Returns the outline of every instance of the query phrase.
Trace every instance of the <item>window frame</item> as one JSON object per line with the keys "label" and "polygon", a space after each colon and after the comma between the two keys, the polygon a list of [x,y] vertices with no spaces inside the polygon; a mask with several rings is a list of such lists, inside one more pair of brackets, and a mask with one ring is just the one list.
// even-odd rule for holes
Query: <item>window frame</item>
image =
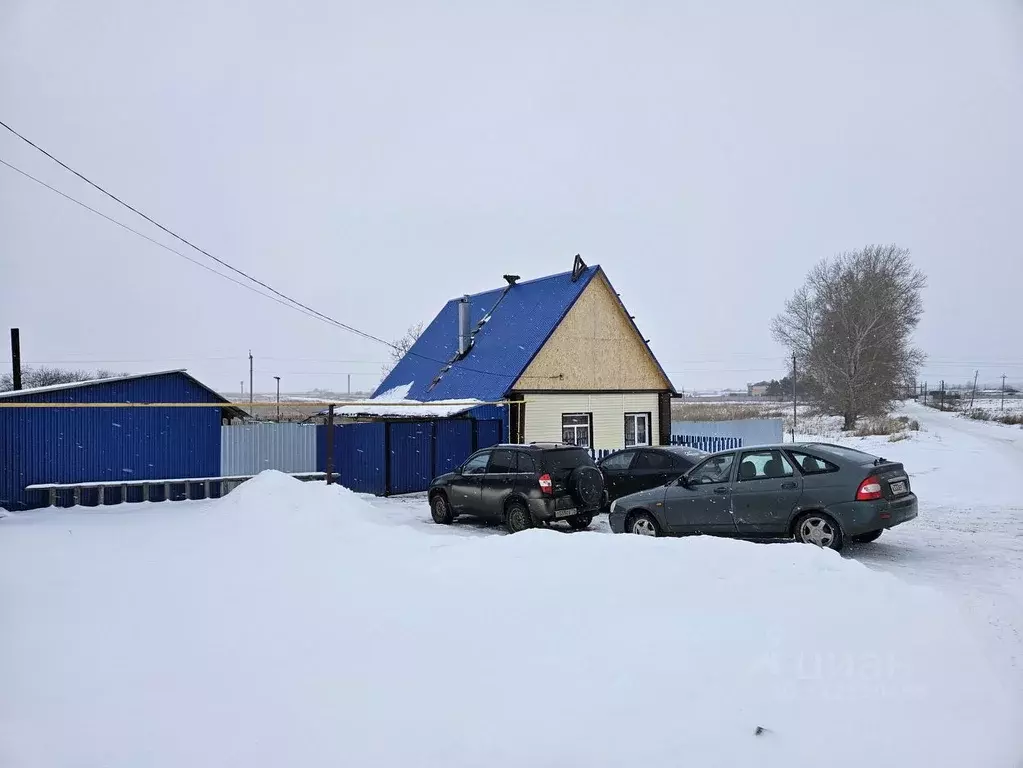
{"label": "window frame", "polygon": [[629,460],[627,465],[622,468],[618,468],[610,467],[608,471],[629,471],[641,449],[627,448],[614,452],[597,463],[601,469],[605,469],[605,462],[609,459],[614,457],[625,456],[627,455]]}
{"label": "window frame", "polygon": [[683,475],[690,481],[693,473],[705,464],[715,459],[723,458],[727,456],[731,458],[731,462],[728,473],[728,477],[724,480],[707,483],[699,483],[696,485],[726,485],[731,483],[736,473],[737,464],[735,451],[724,454],[716,454],[708,456],[698,463]]}
{"label": "window frame", "polygon": [[[581,412],[568,412],[561,415],[562,442],[566,442],[564,438],[566,429],[571,429],[573,433],[573,441],[565,443],[576,447],[583,448],[588,450],[594,448],[593,431],[593,417],[591,413]],[[566,417],[581,417],[586,419],[586,424],[565,424]],[[587,445],[581,445],[578,442],[579,429],[585,429],[587,436]]]}
{"label": "window frame", "polygon": [[[651,432],[652,424],[652,412],[624,412],[623,436],[624,448],[637,448],[650,447],[653,445]],[[628,428],[630,419],[637,420],[640,416],[645,420],[645,430],[646,442],[642,443],[638,442],[628,443]],[[634,436],[638,431],[638,422],[634,422]]]}
{"label": "window frame", "polygon": [[[798,451],[794,449],[788,449],[786,452],[790,459],[801,475],[809,477],[830,474],[841,471],[841,468],[833,462],[822,457],[805,451]],[[803,468],[802,463],[796,458],[796,454],[798,454],[812,458],[816,461],[825,464],[825,469],[813,472],[808,471]]]}
{"label": "window frame", "polygon": [[[492,451],[490,447],[476,452],[467,458],[459,468],[460,473],[465,476],[470,476],[485,475],[488,468]],[[486,456],[486,461],[483,465],[483,471],[470,473],[465,471],[466,466],[475,458],[479,456]]]}
{"label": "window frame", "polygon": [[[665,452],[646,450],[641,448],[637,450],[637,457],[629,469],[644,470],[655,472],[674,472],[676,466],[672,457]],[[642,455],[651,455],[656,456],[658,460],[666,462],[663,466],[655,467],[646,466],[646,467],[636,465]]]}
{"label": "window frame", "polygon": [[[537,472],[535,459],[529,453],[519,450],[521,451],[514,451],[516,459],[517,474],[524,475],[535,475]],[[523,462],[527,462],[531,469],[523,469]]]}
{"label": "window frame", "polygon": [[[517,452],[511,449],[495,447],[490,450],[490,457],[486,466],[486,474],[518,474],[518,467]],[[492,467],[495,457],[502,452],[507,453],[511,458],[511,463],[506,471],[495,471]]]}
{"label": "window frame", "polygon": [[[770,480],[779,480],[790,479],[796,477],[797,468],[796,463],[793,458],[787,455],[787,451],[775,448],[768,448],[760,449],[750,448],[740,452],[738,464],[739,470],[736,475],[736,482],[746,482]],[[762,476],[756,476],[752,478],[743,478],[741,474],[741,466],[746,457],[752,455],[763,455],[765,454],[772,454],[772,460],[775,454],[788,464],[791,470],[791,474],[772,477],[766,475]]]}

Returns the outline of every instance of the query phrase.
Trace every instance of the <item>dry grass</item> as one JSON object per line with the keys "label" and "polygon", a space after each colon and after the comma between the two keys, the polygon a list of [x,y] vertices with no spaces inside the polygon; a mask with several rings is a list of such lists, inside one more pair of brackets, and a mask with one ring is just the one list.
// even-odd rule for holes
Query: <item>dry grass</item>
{"label": "dry grass", "polygon": [[1023,426],[1023,413],[993,413],[985,409],[974,408],[962,411],[961,415],[970,419],[982,421],[993,421],[1008,425],[1019,425]]}
{"label": "dry grass", "polygon": [[754,403],[676,403],[672,404],[672,419],[680,421],[728,421],[748,419],[782,418],[786,415],[786,411],[775,403],[758,404]]}
{"label": "dry grass", "polygon": [[[912,428],[909,424],[910,420],[906,417],[893,418],[889,417],[868,417],[860,420],[854,434],[858,437],[879,436],[892,436],[903,433]],[[918,422],[915,427],[919,429]]]}

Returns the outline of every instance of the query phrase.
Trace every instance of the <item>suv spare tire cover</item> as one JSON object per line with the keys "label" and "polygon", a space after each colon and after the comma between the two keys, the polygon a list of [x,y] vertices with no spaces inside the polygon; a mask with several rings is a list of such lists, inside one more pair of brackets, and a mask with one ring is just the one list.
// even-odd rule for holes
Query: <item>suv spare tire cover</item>
{"label": "suv spare tire cover", "polygon": [[600,471],[594,467],[578,467],[573,471],[569,481],[571,491],[577,502],[585,506],[596,506],[601,500],[604,488],[603,477]]}

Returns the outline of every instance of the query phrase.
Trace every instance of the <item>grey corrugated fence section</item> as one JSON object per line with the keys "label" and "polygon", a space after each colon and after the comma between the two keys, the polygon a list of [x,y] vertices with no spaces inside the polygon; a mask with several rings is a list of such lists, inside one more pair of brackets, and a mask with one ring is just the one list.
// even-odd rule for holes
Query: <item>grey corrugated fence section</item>
{"label": "grey corrugated fence section", "polygon": [[764,445],[784,442],[784,423],[782,419],[744,419],[725,421],[673,421],[671,431],[673,435],[738,438],[742,446]]}
{"label": "grey corrugated fence section", "polygon": [[221,426],[221,475],[248,475],[271,469],[292,473],[299,472],[313,472],[317,470],[317,441],[315,425],[263,423]]}

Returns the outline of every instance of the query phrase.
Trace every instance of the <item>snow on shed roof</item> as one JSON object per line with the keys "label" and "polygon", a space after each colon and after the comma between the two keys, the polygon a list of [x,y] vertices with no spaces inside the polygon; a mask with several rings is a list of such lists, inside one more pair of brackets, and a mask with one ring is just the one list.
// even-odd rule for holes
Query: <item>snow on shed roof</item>
{"label": "snow on shed roof", "polygon": [[[407,398],[412,385],[408,383],[388,390],[357,405],[340,406],[335,409],[335,417],[357,418],[361,417],[444,418],[460,414],[487,403],[476,399],[462,400],[452,400],[424,401]],[[328,412],[322,410],[321,415]]]}

